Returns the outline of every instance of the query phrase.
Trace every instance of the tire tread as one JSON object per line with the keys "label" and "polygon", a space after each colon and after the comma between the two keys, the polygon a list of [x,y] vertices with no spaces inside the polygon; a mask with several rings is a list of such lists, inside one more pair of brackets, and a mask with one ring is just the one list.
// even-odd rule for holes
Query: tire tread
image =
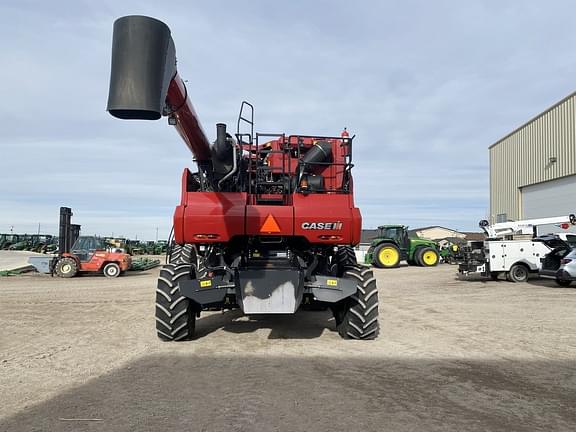
{"label": "tire tread", "polygon": [[347,267],[343,277],[358,279],[357,290],[356,294],[345,300],[341,308],[335,310],[335,316],[337,323],[337,330],[341,337],[345,339],[361,339],[368,340],[375,339],[378,335],[379,331],[378,290],[376,285],[376,281],[371,270],[367,271],[364,267],[356,265]]}
{"label": "tire tread", "polygon": [[169,258],[169,263],[162,266],[157,282],[155,312],[157,336],[164,341],[179,341],[188,340],[193,337],[195,329],[196,312],[192,301],[180,293],[179,286],[179,281],[185,279],[191,279],[196,267],[196,252],[193,245],[179,245],[175,244],[172,248]]}

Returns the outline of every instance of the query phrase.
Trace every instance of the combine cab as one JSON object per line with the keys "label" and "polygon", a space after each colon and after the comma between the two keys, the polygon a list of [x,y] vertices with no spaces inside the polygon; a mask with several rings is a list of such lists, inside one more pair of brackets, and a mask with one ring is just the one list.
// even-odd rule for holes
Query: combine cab
{"label": "combine cab", "polygon": [[353,200],[352,161],[353,138],[344,133],[340,136],[265,134],[254,133],[253,106],[243,101],[234,136],[224,124],[216,124],[216,141],[210,145],[201,127],[189,98],[191,93],[176,70],[175,46],[168,27],[160,21],[142,16],[129,16],[118,19],[114,25],[111,78],[108,111],[116,118],[152,120],[167,116],[193,154],[198,166],[196,173],[184,169],[181,184],[181,200],[174,213],[174,245],[169,252],[169,262],[161,270],[156,292],[156,325],[158,337],[164,341],[189,339],[193,337],[196,319],[203,310],[241,309],[245,314],[293,314],[302,306],[315,306],[332,309],[339,334],[345,339],[374,339],[378,333],[378,295],[371,269],[357,265],[352,247],[360,241],[361,215]]}

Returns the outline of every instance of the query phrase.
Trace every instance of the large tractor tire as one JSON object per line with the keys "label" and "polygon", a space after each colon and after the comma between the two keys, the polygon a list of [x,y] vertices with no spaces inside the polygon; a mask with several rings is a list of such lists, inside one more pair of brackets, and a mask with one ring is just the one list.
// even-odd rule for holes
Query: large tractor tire
{"label": "large tractor tire", "polygon": [[510,269],[507,275],[507,279],[512,282],[527,282],[529,275],[529,271],[528,267],[522,264],[514,264]]}
{"label": "large tractor tire", "polygon": [[58,260],[55,267],[54,272],[58,277],[65,278],[70,278],[75,276],[78,272],[78,267],[77,263],[75,259],[69,257],[65,257]]}
{"label": "large tractor tire", "polygon": [[179,286],[180,281],[192,278],[193,269],[191,264],[166,264],[161,268],[156,291],[156,309],[155,313],[157,334],[160,339],[164,341],[178,341],[191,339],[194,335],[195,329],[196,312],[191,301],[180,293]]}
{"label": "large tractor tire", "polygon": [[171,249],[168,258],[169,263],[161,268],[156,291],[156,328],[158,337],[164,341],[179,341],[192,339],[195,331],[196,312],[193,302],[181,295],[178,285],[181,280],[191,279],[197,275],[197,261],[196,248],[192,245],[182,245],[174,244]]}
{"label": "large tractor tire", "polygon": [[378,292],[375,279],[372,270],[366,267],[356,265],[354,266],[348,266],[345,271],[343,277],[353,279],[357,282],[357,291],[355,295],[343,301],[341,305],[334,309],[334,313],[338,334],[345,339],[358,339],[371,340],[376,338],[379,332],[378,313]]}
{"label": "large tractor tire", "polygon": [[338,248],[335,256],[335,260],[337,265],[339,269],[338,274],[341,275],[345,267],[350,266],[356,265],[357,263],[356,255],[353,248],[349,246],[342,246]]}
{"label": "large tractor tire", "polygon": [[420,266],[427,267],[431,267],[436,266],[439,262],[440,258],[438,252],[434,249],[430,247],[425,247],[417,250],[417,261]]}
{"label": "large tractor tire", "polygon": [[185,263],[194,263],[196,259],[196,251],[194,245],[186,244],[185,245],[173,244],[170,251],[168,258],[168,263],[174,264]]}
{"label": "large tractor tire", "polygon": [[398,267],[400,263],[400,258],[401,256],[399,248],[395,245],[391,243],[385,243],[376,247],[374,251],[373,258],[373,265],[379,268],[391,268]]}
{"label": "large tractor tire", "polygon": [[195,277],[199,279],[205,276],[208,272],[204,264],[202,257],[198,255],[196,247],[193,245],[188,244],[182,245],[174,244],[171,249],[168,260],[169,263],[176,264],[182,263],[191,264],[194,268]]}

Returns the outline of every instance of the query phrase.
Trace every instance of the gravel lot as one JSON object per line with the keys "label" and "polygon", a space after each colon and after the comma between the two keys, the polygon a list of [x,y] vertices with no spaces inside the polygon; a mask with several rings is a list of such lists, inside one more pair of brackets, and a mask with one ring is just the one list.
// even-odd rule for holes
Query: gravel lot
{"label": "gravel lot", "polygon": [[576,288],[557,288],[552,281],[532,281],[522,284],[456,280],[456,267],[445,265],[429,269],[409,267],[376,272],[380,293],[381,335],[376,341],[343,341],[337,336],[331,316],[324,312],[304,312],[291,316],[270,316],[251,320],[235,312],[204,314],[197,324],[199,339],[182,343],[161,343],[155,337],[153,310],[155,279],[159,269],[110,280],[92,275],[65,280],[39,275],[0,278],[0,390],[0,431],[363,431],[548,431],[576,431]]}

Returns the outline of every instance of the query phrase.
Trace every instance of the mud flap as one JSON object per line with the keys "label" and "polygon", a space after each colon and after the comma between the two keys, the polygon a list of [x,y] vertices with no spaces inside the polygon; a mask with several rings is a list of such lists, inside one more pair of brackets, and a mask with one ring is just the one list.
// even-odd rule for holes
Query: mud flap
{"label": "mud flap", "polygon": [[311,283],[306,283],[306,290],[312,293],[315,299],[316,300],[329,303],[335,303],[355,294],[357,289],[357,281],[348,279],[316,275],[315,278],[315,282]]}
{"label": "mud flap", "polygon": [[303,272],[298,270],[280,269],[260,269],[256,270],[243,270],[239,272],[239,280],[240,284],[236,298],[241,308],[245,314],[293,314],[298,308],[302,300],[304,287],[303,280]]}
{"label": "mud flap", "polygon": [[201,306],[205,306],[213,304],[222,303],[229,289],[234,288],[234,284],[223,279],[223,276],[216,276],[212,278],[185,280],[179,281],[179,288],[182,295],[192,300]]}

